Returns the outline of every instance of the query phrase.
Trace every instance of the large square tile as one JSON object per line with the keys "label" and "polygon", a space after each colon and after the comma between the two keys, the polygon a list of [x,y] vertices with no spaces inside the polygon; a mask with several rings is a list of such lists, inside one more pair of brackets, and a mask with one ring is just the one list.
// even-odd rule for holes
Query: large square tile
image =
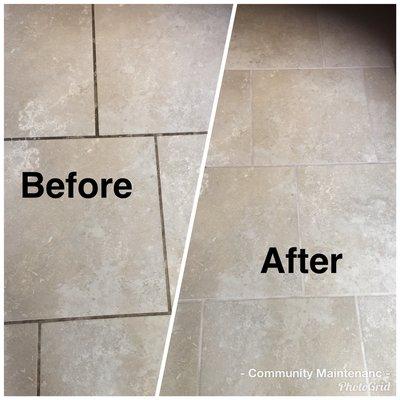
{"label": "large square tile", "polygon": [[239,5],[236,15],[226,68],[235,69],[280,68],[295,68],[322,67],[323,60],[318,27],[316,9],[311,6],[269,5]]}
{"label": "large square tile", "polygon": [[21,324],[19,325],[6,325],[4,329],[4,392],[5,396],[35,396],[37,392],[37,360],[38,338],[38,328],[37,324]]}
{"label": "large square tile", "polygon": [[199,359],[201,343],[200,340],[202,302],[179,302],[169,349],[165,371],[162,384],[161,395],[170,396],[193,396],[198,395]]}
{"label": "large square tile", "polygon": [[[155,155],[153,138],[138,138],[104,139],[70,139],[61,142],[57,140],[6,142],[5,149],[5,301],[6,320],[33,319],[167,311],[166,294]],[[40,198],[21,198],[21,171],[40,171],[46,180],[56,177],[65,180],[69,171],[77,171],[78,180],[88,176],[98,181],[102,178],[128,178],[133,184],[132,196],[124,199],[117,198],[112,190],[107,198],[95,197],[88,200],[79,196],[75,187],[75,197],[51,198],[45,194]]]}
{"label": "large square tile", "polygon": [[341,294],[395,293],[395,166],[387,164],[365,165],[323,166],[299,168],[299,190],[300,234],[302,246],[312,254],[319,252],[328,256],[332,253],[343,253],[343,259],[338,262],[337,273],[309,274],[305,276],[305,294],[318,295]]}
{"label": "large square tile", "polygon": [[86,135],[94,134],[94,112],[92,38],[91,14],[90,5],[14,5],[5,6],[5,131],[6,137]]}
{"label": "large square tile", "polygon": [[383,371],[384,375],[382,378],[369,378],[370,383],[378,385],[385,385],[388,390],[383,391],[381,390],[371,391],[371,394],[376,395],[388,394],[395,395],[396,389],[396,302],[395,296],[372,296],[357,298],[358,302],[365,352],[367,369],[377,371]]}
{"label": "large square tile", "polygon": [[223,5],[96,5],[95,10],[99,104],[100,133],[186,132],[207,130],[232,6]]}
{"label": "large square tile", "polygon": [[165,230],[168,264],[171,292],[172,299],[173,299],[178,278],[190,219],[203,151],[206,135],[189,135],[187,136],[161,137],[158,140],[158,145],[160,161],[160,169],[163,204]]}
{"label": "large square tile", "polygon": [[[353,67],[376,66],[393,66],[393,53],[395,46],[392,38],[395,36],[395,5],[386,6],[358,5],[350,5],[340,6],[337,5],[333,6],[319,6],[318,16],[321,32],[321,38],[323,46],[326,67]],[[392,9],[392,17],[391,15],[390,6]]]}
{"label": "large square tile", "polygon": [[338,162],[377,161],[371,135],[364,83],[363,70],[298,70],[253,72],[253,117],[254,163],[260,165]]}
{"label": "large square tile", "polygon": [[291,168],[207,168],[203,180],[202,194],[199,202],[186,266],[181,294],[181,298],[261,298],[273,296],[289,296],[301,294],[301,280],[298,274],[281,274],[274,270],[264,274],[260,274],[269,247],[275,247],[284,252],[290,247],[298,245],[295,173]]}
{"label": "large square tile", "polygon": [[369,110],[372,126],[373,135],[377,158],[381,161],[395,161],[396,157],[396,80],[394,70],[389,68],[371,69],[364,70],[366,88]]}
{"label": "large square tile", "polygon": [[[253,301],[225,302],[207,301],[204,313],[202,361],[200,395],[344,395],[339,390],[338,384],[347,380],[342,378],[325,379],[316,377],[317,369],[337,369],[364,370],[359,331],[354,298],[304,298],[302,299],[278,299]],[[260,371],[274,371],[315,370],[311,379],[276,377],[250,378],[249,369]],[[348,379],[349,383],[365,383],[365,378],[359,379]],[[363,394],[358,392],[351,394]]]}
{"label": "large square tile", "polygon": [[79,395],[83,396],[122,395],[128,396],[139,395],[154,395],[161,361],[168,320],[168,316],[150,317],[121,318],[117,319],[63,322],[44,324],[42,328],[41,369],[41,395],[64,396]]}
{"label": "large square tile", "polygon": [[251,123],[251,86],[250,71],[232,71],[226,70],[224,76],[220,94],[218,101],[218,106],[213,128],[210,147],[207,158],[207,165],[212,166],[220,166],[251,165],[252,140]]}

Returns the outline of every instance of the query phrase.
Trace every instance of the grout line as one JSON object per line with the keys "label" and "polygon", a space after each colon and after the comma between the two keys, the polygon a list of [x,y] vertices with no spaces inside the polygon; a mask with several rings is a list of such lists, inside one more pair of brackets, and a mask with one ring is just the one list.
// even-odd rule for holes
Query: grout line
{"label": "grout line", "polygon": [[[365,371],[368,371],[364,344],[362,330],[361,321],[359,309],[358,300],[357,296],[354,296],[355,308],[359,330],[360,339],[360,343],[363,361]],[[368,373],[367,375],[366,373],[366,381],[368,388],[368,396],[371,396],[370,388],[369,383],[370,385]]]}
{"label": "grout line", "polygon": [[[297,228],[298,240],[299,248],[301,248],[301,244],[300,225],[300,212],[299,197],[299,193],[298,172],[298,167],[295,167],[295,179],[296,199],[297,220]],[[302,295],[305,296],[305,278],[304,274],[299,274],[301,275],[301,279]]]}
{"label": "grout line", "polygon": [[201,135],[205,135],[208,133],[204,131],[198,132],[170,132],[150,133],[128,134],[107,134],[99,136],[90,135],[68,136],[52,136],[30,137],[18,137],[12,138],[10,137],[4,138],[4,141],[24,141],[47,140],[58,140],[81,139],[90,139],[97,138],[95,139],[106,138],[124,138],[147,137],[152,137],[175,136],[182,136]]}
{"label": "grout line", "polygon": [[359,165],[365,165],[396,164],[396,161],[379,161],[365,162],[361,161],[359,162],[336,162],[316,163],[312,163],[308,164],[304,163],[294,164],[280,164],[272,165],[274,164],[260,165],[222,165],[218,166],[214,165],[207,165],[207,168],[279,168],[316,167],[334,166]]}
{"label": "grout line", "polygon": [[319,12],[317,9],[316,14],[319,38],[321,50],[322,57],[322,61],[323,69],[327,68],[326,67],[326,60],[324,48],[322,32],[320,20]]}
{"label": "grout line", "polygon": [[172,306],[171,303],[171,295],[169,275],[168,266],[168,262],[166,242],[165,227],[165,222],[163,209],[162,192],[161,182],[160,167],[159,157],[158,142],[157,137],[154,137],[155,153],[156,164],[157,174],[158,192],[160,213],[161,231],[162,237],[163,253],[164,261],[165,279],[167,300],[168,312],[171,313]]}
{"label": "grout line", "polygon": [[197,368],[198,366],[197,377],[197,396],[200,396],[201,390],[201,377],[202,359],[203,337],[203,324],[204,316],[205,300],[202,300],[201,305],[200,322],[200,326],[198,349],[198,363]]}
{"label": "grout line", "polygon": [[170,311],[164,311],[162,312],[135,313],[127,314],[101,315],[95,316],[68,317],[58,318],[39,319],[21,320],[17,320],[5,321],[3,325],[13,325],[20,324],[37,323],[41,324],[46,323],[65,322],[76,321],[95,320],[100,319],[112,319],[125,318],[138,317],[155,316],[170,315]]}
{"label": "grout line", "polygon": [[99,119],[98,106],[98,102],[97,67],[96,45],[95,24],[95,13],[94,4],[91,5],[92,25],[92,38],[93,60],[93,68],[94,90],[94,96],[95,118],[95,136],[99,137]]}
{"label": "grout line", "polygon": [[40,396],[40,392],[41,376],[41,324],[39,321],[38,326],[38,335],[37,354],[37,396]]}
{"label": "grout line", "polygon": [[249,69],[250,87],[250,138],[251,144],[250,142],[251,148],[250,161],[251,165],[254,165],[254,145],[253,124],[253,71]]}
{"label": "grout line", "polygon": [[194,224],[195,216],[200,195],[201,187],[204,174],[208,151],[212,134],[218,102],[220,94],[221,88],[231,35],[237,6],[234,2],[231,9],[231,13],[225,41],[223,53],[218,76],[211,114],[208,127],[208,131],[203,151],[202,159],[199,171],[193,203],[189,222],[185,242],[175,293],[170,320],[168,326],[160,368],[156,386],[155,395],[157,398],[160,394],[162,381],[163,380],[167,356],[171,340],[172,332],[176,315],[183,277],[186,265],[189,247]]}
{"label": "grout line", "polygon": [[361,297],[375,297],[396,296],[396,293],[384,293],[356,294],[338,294],[316,295],[297,295],[289,296],[285,295],[279,296],[260,297],[246,298],[222,298],[212,297],[180,299],[179,300],[180,303],[187,302],[199,302],[203,301],[224,302],[237,302],[271,300],[280,300],[301,299],[324,298],[353,298],[354,296]]}
{"label": "grout line", "polygon": [[[352,69],[395,69],[395,66],[371,66],[366,65],[362,66],[337,66],[315,67],[274,67],[276,68],[270,67],[252,67],[251,70],[253,71],[281,71],[304,70],[329,70]],[[228,68],[227,71],[243,71],[250,70],[247,66],[246,68]]]}

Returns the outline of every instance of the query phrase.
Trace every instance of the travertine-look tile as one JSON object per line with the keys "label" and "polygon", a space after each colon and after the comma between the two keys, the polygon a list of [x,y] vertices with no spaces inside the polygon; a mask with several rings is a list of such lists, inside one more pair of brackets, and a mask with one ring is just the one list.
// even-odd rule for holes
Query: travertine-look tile
{"label": "travertine-look tile", "polygon": [[250,71],[230,71],[225,71],[219,99],[217,111],[213,129],[211,142],[207,159],[207,165],[213,166],[234,165],[251,165],[251,148],[252,144],[251,129],[251,90]]}
{"label": "travertine-look tile", "polygon": [[318,8],[318,15],[321,33],[321,39],[324,51],[325,63],[327,67],[349,67],[353,66],[357,67],[370,66],[393,66],[392,46],[390,34],[386,20],[380,20],[380,11],[364,5],[359,6],[322,6]]}
{"label": "travertine-look tile", "polygon": [[366,86],[366,90],[374,140],[375,148],[378,159],[384,161],[394,161],[396,157],[396,97],[395,93],[396,89],[396,83],[394,69],[389,69],[366,69],[364,72]]}
{"label": "travertine-look tile", "polygon": [[[6,320],[12,320],[162,311],[166,310],[166,294],[156,168],[153,138],[73,139],[61,142],[53,141],[7,142],[5,148],[5,303]],[[78,178],[91,177],[98,181],[102,178],[128,178],[133,184],[133,194],[125,199],[118,199],[111,190],[107,198],[96,197],[91,199],[80,198],[75,185],[75,198],[64,197],[55,200],[45,194],[40,198],[21,198],[21,172],[33,170],[42,172],[45,182],[50,178],[57,177],[65,180],[69,171],[77,171]]]}
{"label": "travertine-look tile", "polygon": [[227,68],[236,69],[322,67],[323,58],[318,29],[318,22],[315,8],[308,6],[256,5],[240,5],[237,10],[227,63]]}
{"label": "travertine-look tile", "polygon": [[[248,373],[251,368],[263,371],[274,371],[308,369],[349,369],[364,370],[354,298],[299,298],[230,302],[207,302],[204,313],[202,363],[200,395],[340,395],[338,385],[343,379],[331,379],[315,378],[316,370],[311,380],[295,378],[250,378]],[[362,379],[348,379],[353,383],[366,382]]]}
{"label": "travertine-look tile", "polygon": [[58,396],[65,395],[154,395],[161,361],[163,348],[169,316],[144,317],[65,322],[46,324],[42,326],[41,371],[41,394]]}
{"label": "travertine-look tile", "polygon": [[96,9],[96,32],[99,102],[100,133],[123,133],[207,131],[231,10],[231,6],[225,5],[98,5]]}
{"label": "travertine-look tile", "polygon": [[4,329],[4,394],[7,396],[35,396],[37,389],[37,367],[38,329],[37,324],[25,324],[21,325],[6,325]]}
{"label": "travertine-look tile", "polygon": [[162,137],[158,139],[159,146],[160,168],[166,241],[171,294],[173,300],[176,285],[179,274],[193,203],[206,136],[204,135],[191,135],[188,136]]}
{"label": "travertine-look tile", "polygon": [[201,316],[202,302],[180,302],[178,307],[171,340],[161,391],[161,395],[179,396],[182,395],[191,396],[198,395],[199,353],[200,342]]}
{"label": "travertine-look tile", "polygon": [[89,5],[31,5],[5,5],[5,137],[83,135],[94,134],[94,108],[91,12]]}
{"label": "travertine-look tile", "polygon": [[294,170],[289,168],[210,168],[205,171],[201,196],[198,207],[186,266],[181,294],[181,298],[245,298],[265,297],[281,295],[295,295],[301,293],[301,280],[297,274],[279,274],[276,270],[262,275],[260,273],[269,247],[274,246],[285,251],[290,247],[298,244]]}
{"label": "travertine-look tile", "polygon": [[377,390],[370,393],[375,395],[386,394],[395,395],[396,379],[396,304],[394,296],[374,296],[370,297],[361,297],[357,299],[359,307],[361,325],[365,350],[367,369],[376,371],[379,370],[389,375],[380,378],[369,378],[370,383],[388,385],[389,383],[388,391]]}
{"label": "travertine-look tile", "polygon": [[306,294],[320,295],[339,294],[394,293],[395,286],[395,166],[388,164],[371,164],[367,165],[323,166],[300,168],[299,175],[300,234],[302,246],[312,253],[320,252],[328,255],[332,253],[343,253],[343,259],[339,261],[337,273],[311,274],[305,276],[305,286]]}
{"label": "travertine-look tile", "polygon": [[363,70],[298,70],[253,72],[253,117],[254,163],[259,165],[334,162],[377,161],[371,135],[364,84]]}

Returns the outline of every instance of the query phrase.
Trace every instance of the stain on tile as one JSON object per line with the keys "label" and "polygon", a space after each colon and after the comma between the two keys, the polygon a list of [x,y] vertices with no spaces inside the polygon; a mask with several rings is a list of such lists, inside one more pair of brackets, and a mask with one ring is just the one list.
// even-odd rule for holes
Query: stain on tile
{"label": "stain on tile", "polygon": [[174,328],[169,349],[161,391],[161,395],[166,396],[193,396],[198,395],[198,388],[200,340],[201,318],[202,302],[181,302],[178,306]]}
{"label": "stain on tile", "polygon": [[4,327],[4,392],[5,396],[36,396],[37,386],[37,365],[38,329],[37,324],[25,324],[21,325],[8,325]]}
{"label": "stain on tile", "polygon": [[366,358],[367,369],[375,371],[383,371],[385,375],[381,378],[369,378],[370,383],[377,385],[384,385],[388,390],[371,391],[371,395],[395,395],[396,387],[396,301],[395,296],[373,296],[369,297],[361,297],[357,299],[359,307],[361,325]]}
{"label": "stain on tile", "polygon": [[364,70],[367,97],[372,127],[374,143],[378,160],[383,161],[395,161],[396,157],[396,90],[396,83],[394,69],[371,69]]}
{"label": "stain on tile", "polygon": [[[74,139],[62,141],[38,141],[6,142],[5,149],[5,299],[6,320],[34,319],[167,311],[157,179],[153,138],[134,138],[104,139]],[[85,199],[75,194],[74,198],[63,197],[56,199],[44,195],[40,198],[21,198],[21,171],[41,171],[45,180],[56,177],[65,179],[69,171],[77,171],[78,179],[90,177],[98,181],[102,178],[128,178],[133,184],[132,196],[120,200],[113,193],[109,197]]]}
{"label": "stain on tile", "polygon": [[207,130],[232,6],[223,5],[95,5],[99,103],[100,133],[138,133],[203,131]]}
{"label": "stain on tile", "polygon": [[5,137],[21,137],[81,135],[94,134],[94,109],[91,10],[89,5],[5,5]]}
{"label": "stain on tile", "polygon": [[169,273],[172,301],[173,299],[178,278],[191,214],[200,166],[203,154],[206,135],[191,135],[189,136],[163,137],[158,138],[159,155],[160,159],[160,169],[163,203],[164,219]]}
{"label": "stain on tile", "polygon": [[301,294],[301,279],[297,274],[281,274],[274,272],[261,276],[260,272],[264,262],[268,248],[274,246],[284,250],[298,243],[297,230],[297,214],[295,194],[295,177],[294,170],[289,168],[266,169],[262,168],[207,168],[203,180],[202,194],[199,203],[186,266],[181,294],[181,298],[251,298]]}
{"label": "stain on tile", "polygon": [[100,320],[60,322],[42,325],[41,380],[41,394],[54,396],[71,395],[95,396],[108,395],[154,395],[157,380],[160,366],[163,348],[168,321],[168,316],[125,318]]}
{"label": "stain on tile", "polygon": [[[282,299],[224,302],[207,301],[204,312],[201,384],[200,395],[341,395],[338,385],[344,378],[316,378],[316,371],[310,379],[300,378],[271,377],[253,378],[249,377],[249,370],[264,371],[282,371],[328,369],[346,369],[364,370],[354,298],[300,298],[298,299]],[[364,378],[347,379],[351,383],[366,383]]]}
{"label": "stain on tile", "polygon": [[207,161],[207,166],[232,166],[243,165],[247,166],[251,165],[252,140],[251,123],[251,90],[250,71],[230,71],[225,71],[218,104]]}
{"label": "stain on tile", "polygon": [[299,168],[299,179],[300,234],[302,246],[314,253],[319,252],[326,254],[335,253],[343,253],[343,260],[339,261],[337,274],[305,275],[305,286],[306,294],[316,295],[349,294],[393,293],[395,289],[395,282],[393,278],[395,273],[395,166],[387,164],[365,165],[322,166]]}
{"label": "stain on tile", "polygon": [[387,12],[390,16],[390,9],[386,6],[357,5],[337,6],[323,6],[318,8],[318,15],[324,52],[326,67],[334,67],[393,66],[393,57],[392,53],[394,45],[391,38],[393,28],[389,22],[393,17],[388,18]]}
{"label": "stain on tile", "polygon": [[364,83],[363,70],[298,70],[276,71],[253,71],[253,125],[254,147],[254,163],[259,165],[337,162],[377,161],[370,129]]}
{"label": "stain on tile", "polygon": [[314,7],[306,6],[258,5],[238,5],[227,62],[227,69],[287,68],[322,67],[323,61],[319,35],[317,15]]}

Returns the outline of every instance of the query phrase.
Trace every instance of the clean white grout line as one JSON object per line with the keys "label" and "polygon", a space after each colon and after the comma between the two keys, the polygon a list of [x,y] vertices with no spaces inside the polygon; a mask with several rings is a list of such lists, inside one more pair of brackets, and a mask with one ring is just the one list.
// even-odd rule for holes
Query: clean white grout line
{"label": "clean white grout line", "polygon": [[[299,248],[301,248],[301,244],[300,225],[300,212],[299,197],[299,193],[298,172],[298,167],[296,167],[295,170],[295,180],[296,200],[297,220],[297,228],[298,240]],[[301,279],[302,295],[305,296],[305,278],[302,273],[301,275]]]}
{"label": "clean white grout line", "polygon": [[198,361],[197,382],[197,395],[200,396],[201,386],[201,377],[202,357],[203,337],[203,325],[204,315],[205,301],[204,299],[201,303],[200,327],[198,349]]}
{"label": "clean white grout line", "polygon": [[[360,314],[359,310],[358,299],[356,295],[354,298],[357,318],[358,328],[359,326],[360,343],[363,360],[364,368],[365,371],[368,371],[364,344],[362,330]],[[367,373],[366,376],[366,382],[368,386],[368,396],[372,396],[369,388],[369,378]]]}
{"label": "clean white grout line", "polygon": [[278,296],[271,296],[248,298],[224,298],[210,297],[187,299],[181,299],[178,301],[182,303],[191,302],[211,301],[216,302],[237,302],[270,300],[274,300],[276,299],[280,300],[301,299],[324,298],[353,298],[354,296],[361,297],[375,297],[396,296],[396,293],[390,293],[373,293],[363,294],[365,293],[357,294],[340,294],[308,295],[304,295],[304,296],[300,294],[291,296],[284,296],[286,295]]}
{"label": "clean white grout line", "polygon": [[304,71],[313,70],[326,70],[357,69],[395,69],[394,65],[392,66],[369,66],[366,65],[362,66],[336,66],[314,67],[255,67],[247,68],[249,67],[237,68],[228,68],[227,71],[244,71],[248,70],[257,71],[285,71],[300,70]]}
{"label": "clean white grout line", "polygon": [[254,144],[253,123],[253,71],[249,70],[250,90],[250,143],[251,147],[250,158],[250,164],[254,166]]}
{"label": "clean white grout line", "polygon": [[171,316],[170,317],[166,340],[155,393],[155,396],[160,396],[161,387],[165,369],[167,357],[171,339],[178,303],[188,252],[191,237],[194,223],[195,216],[201,190],[201,187],[204,174],[207,156],[218,103],[228,52],[237,7],[236,3],[233,4],[224,48],[214,100],[204,148],[203,154],[195,195],[184,248],[181,266],[176,287]]}

